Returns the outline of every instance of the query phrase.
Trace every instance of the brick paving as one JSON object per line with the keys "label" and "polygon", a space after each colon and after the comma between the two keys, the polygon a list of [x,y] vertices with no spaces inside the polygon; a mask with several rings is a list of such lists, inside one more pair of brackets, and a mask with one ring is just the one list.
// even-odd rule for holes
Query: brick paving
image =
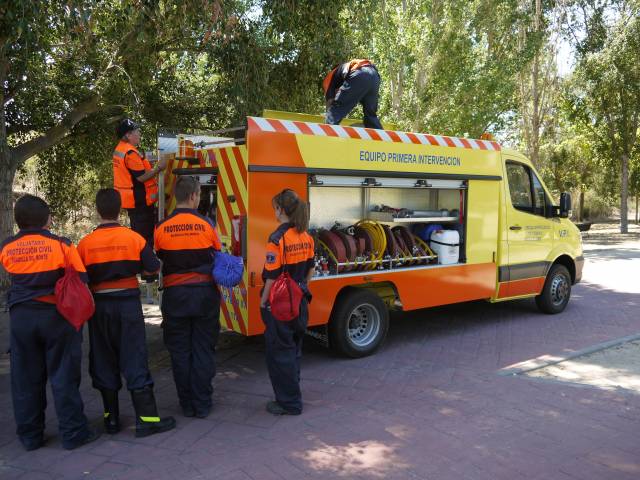
{"label": "brick paving", "polygon": [[[640,297],[633,279],[626,290],[619,282],[607,281],[626,273],[631,279],[640,266],[638,245],[619,244],[588,251],[584,282],[574,288],[573,298],[564,315],[548,316],[538,313],[532,300],[490,305],[478,302],[394,315],[387,343],[377,355],[356,361],[337,357],[309,339],[306,344],[302,370],[305,413],[298,417],[273,418],[263,410],[272,394],[263,359],[262,338],[244,339],[229,334],[222,337],[214,395],[215,409],[208,419],[185,419],[180,414],[158,325],[148,325],[152,367],[162,414],[175,414],[179,425],[174,431],[142,439],[133,438],[133,417],[129,397],[121,392],[124,431],[72,452],[63,451],[56,434],[55,412],[47,410],[47,433],[51,437],[44,449],[24,453],[14,434],[7,355],[0,359],[0,479],[80,478],[277,480],[282,479],[448,479],[607,480],[640,478],[640,397],[632,392],[536,381],[525,376],[498,376],[499,369],[544,355],[561,355],[612,339],[640,333]],[[100,423],[101,403],[85,372],[82,387],[88,417]],[[6,349],[8,317],[1,318],[0,347]]]}

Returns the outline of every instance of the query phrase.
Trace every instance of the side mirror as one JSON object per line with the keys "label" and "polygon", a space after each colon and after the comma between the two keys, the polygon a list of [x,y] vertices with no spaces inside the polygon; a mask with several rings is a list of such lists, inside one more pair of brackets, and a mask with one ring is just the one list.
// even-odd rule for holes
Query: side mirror
{"label": "side mirror", "polygon": [[572,207],[572,203],[571,194],[567,192],[563,192],[560,198],[559,215],[561,218],[565,218],[569,217]]}

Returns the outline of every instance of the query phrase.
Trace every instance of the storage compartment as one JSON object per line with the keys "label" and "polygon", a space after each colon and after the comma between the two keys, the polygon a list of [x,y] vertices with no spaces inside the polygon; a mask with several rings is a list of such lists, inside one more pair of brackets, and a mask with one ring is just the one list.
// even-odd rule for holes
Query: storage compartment
{"label": "storage compartment", "polygon": [[[466,181],[417,178],[376,178],[345,176],[309,176],[310,230],[316,241],[316,275],[323,276],[368,271],[423,267],[428,265],[457,263],[464,258],[464,242],[460,242],[464,229],[464,209],[467,186]],[[429,244],[429,239],[421,238],[417,230],[427,228],[431,224],[436,224],[442,229],[456,236],[456,254],[450,249],[443,253],[443,259],[439,263],[437,254]]]}

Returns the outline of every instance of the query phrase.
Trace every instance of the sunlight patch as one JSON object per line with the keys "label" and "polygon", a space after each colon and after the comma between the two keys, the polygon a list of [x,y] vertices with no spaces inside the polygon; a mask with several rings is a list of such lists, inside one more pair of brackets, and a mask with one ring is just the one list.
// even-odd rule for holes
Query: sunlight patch
{"label": "sunlight patch", "polygon": [[318,447],[295,455],[303,460],[315,471],[328,473],[338,477],[352,478],[365,472],[369,476],[384,478],[392,471],[396,473],[399,468],[408,468],[407,464],[400,461],[396,453],[396,446],[388,445],[374,439],[356,443],[349,443],[345,445],[331,445],[321,442]]}
{"label": "sunlight patch", "polygon": [[591,386],[609,390],[623,389],[640,394],[640,339],[634,338],[611,343],[600,348],[588,349],[582,353],[577,352],[566,358],[549,356],[544,356],[524,362],[504,369],[503,374],[524,375],[534,378]]}

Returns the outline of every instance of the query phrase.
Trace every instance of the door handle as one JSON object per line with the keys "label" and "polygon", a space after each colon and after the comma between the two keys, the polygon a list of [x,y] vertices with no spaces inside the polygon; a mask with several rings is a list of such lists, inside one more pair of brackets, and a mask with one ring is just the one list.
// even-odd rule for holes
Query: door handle
{"label": "door handle", "polygon": [[520,230],[523,228],[519,225],[513,225],[509,227],[510,229],[511,230],[515,230],[513,231]]}

